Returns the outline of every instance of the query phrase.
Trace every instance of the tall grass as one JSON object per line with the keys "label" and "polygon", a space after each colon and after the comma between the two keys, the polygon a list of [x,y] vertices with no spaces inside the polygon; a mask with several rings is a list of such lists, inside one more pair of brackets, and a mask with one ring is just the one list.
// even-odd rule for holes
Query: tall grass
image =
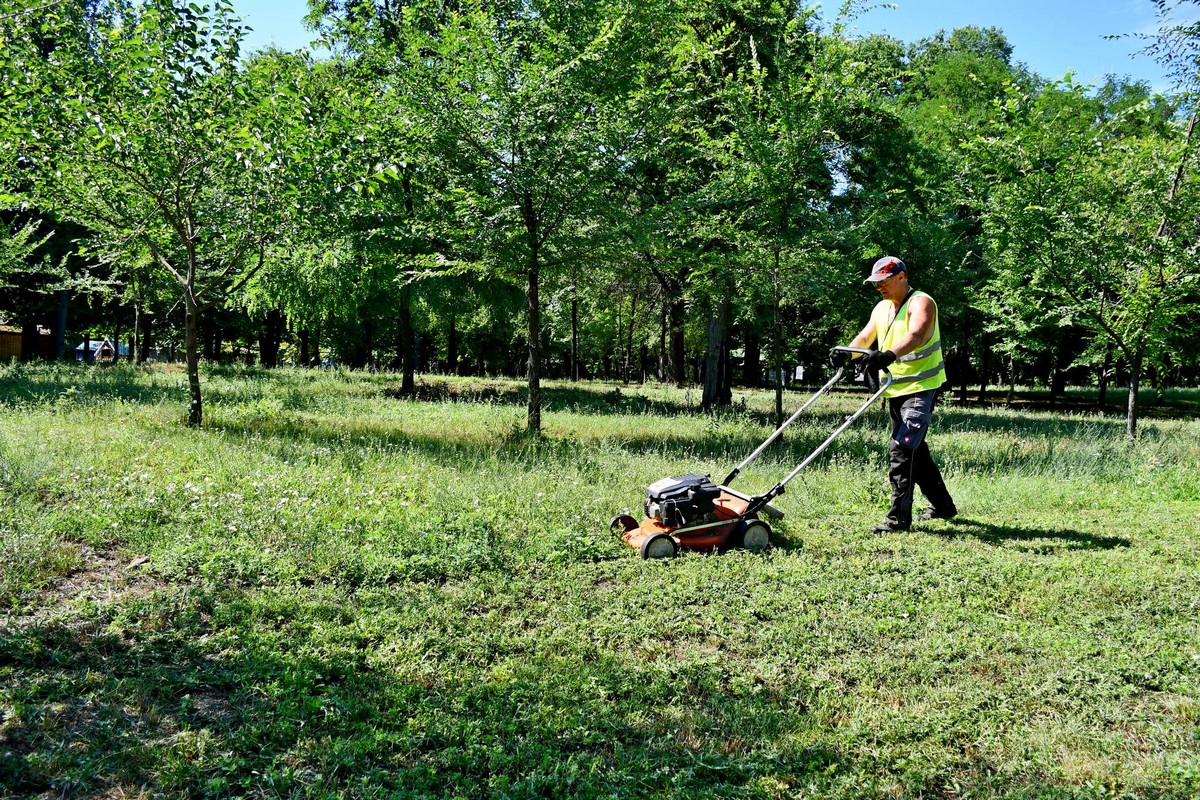
{"label": "tall grass", "polygon": [[[186,429],[183,375],[158,369],[0,366],[0,796],[574,797],[1192,797],[1200,793],[1200,506],[1194,476],[1200,463],[1200,422],[1150,419],[1131,449],[1120,418],[947,405],[938,410],[932,441],[963,517],[880,538],[866,532],[886,507],[885,416],[876,408],[788,488],[772,551],[644,562],[606,530],[612,514],[639,511],[645,486],[661,476],[702,470],[720,478],[769,432],[771,394],[739,391],[733,410],[706,417],[687,394],[668,388],[549,384],[544,439],[523,437],[521,387],[500,381],[449,380],[422,387],[422,401],[402,398],[394,376],[220,368],[206,373],[207,428]],[[832,396],[737,480],[744,489],[766,489],[827,435],[862,398],[851,393]]]}

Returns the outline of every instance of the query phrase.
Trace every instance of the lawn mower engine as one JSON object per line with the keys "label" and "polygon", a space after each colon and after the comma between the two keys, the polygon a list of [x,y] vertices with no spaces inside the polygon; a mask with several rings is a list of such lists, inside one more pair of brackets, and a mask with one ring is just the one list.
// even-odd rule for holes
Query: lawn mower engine
{"label": "lawn mower engine", "polygon": [[655,519],[668,528],[678,528],[697,522],[714,514],[714,504],[721,494],[721,488],[712,482],[709,475],[688,474],[660,479],[648,487],[644,506],[647,517]]}

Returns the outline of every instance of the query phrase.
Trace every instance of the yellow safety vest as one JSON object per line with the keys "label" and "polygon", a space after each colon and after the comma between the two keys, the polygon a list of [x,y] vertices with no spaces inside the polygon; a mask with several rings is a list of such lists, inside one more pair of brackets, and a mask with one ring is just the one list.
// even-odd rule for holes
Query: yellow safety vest
{"label": "yellow safety vest", "polygon": [[898,359],[889,368],[893,378],[892,384],[884,394],[885,397],[898,397],[938,388],[946,381],[936,303],[926,293],[913,291],[897,311],[895,319],[891,320],[891,304],[885,300],[879,302],[872,311],[872,319],[875,323],[877,348],[881,350],[891,350],[893,344],[902,340],[908,335],[908,306],[912,298],[919,295],[927,297],[934,306],[934,324],[930,338],[916,350]]}

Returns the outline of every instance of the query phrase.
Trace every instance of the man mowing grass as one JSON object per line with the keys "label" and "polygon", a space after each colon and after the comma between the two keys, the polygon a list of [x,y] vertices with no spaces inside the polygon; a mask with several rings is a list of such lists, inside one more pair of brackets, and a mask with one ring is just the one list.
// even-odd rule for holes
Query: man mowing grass
{"label": "man mowing grass", "polygon": [[868,323],[849,345],[858,348],[872,348],[865,357],[868,367],[878,370],[889,368],[894,381],[885,392],[892,424],[889,477],[892,489],[891,506],[886,518],[871,530],[876,533],[903,531],[911,527],[914,486],[919,486],[931,506],[917,517],[918,521],[951,518],[957,514],[956,506],[930,453],[926,439],[934,408],[938,388],[946,382],[936,304],[929,294],[910,288],[906,264],[896,257],[886,256],[877,260],[865,282],[873,285],[883,299],[874,307]]}

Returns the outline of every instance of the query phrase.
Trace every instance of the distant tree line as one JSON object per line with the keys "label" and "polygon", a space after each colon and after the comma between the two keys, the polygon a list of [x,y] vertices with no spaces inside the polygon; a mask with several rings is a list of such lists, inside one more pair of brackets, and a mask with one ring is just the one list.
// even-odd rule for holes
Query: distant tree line
{"label": "distant tree line", "polygon": [[698,383],[706,409],[731,402],[732,386],[775,386],[781,414],[783,380],[800,364],[818,375],[827,348],[850,339],[875,299],[860,283],[871,261],[885,253],[901,256],[939,303],[952,390],[965,402],[995,387],[1037,384],[1059,397],[1069,384],[1128,389],[1128,434],[1135,436],[1137,393],[1195,384],[1200,370],[1193,342],[1200,306],[1194,30],[1170,24],[1172,3],[1158,3],[1160,32],[1140,42],[1177,80],[1171,95],[1114,75],[1098,88],[1038,76],[1017,61],[1001,30],[969,26],[913,43],[847,33],[857,4],[828,20],[814,7],[755,0],[535,0],[310,0],[308,22],[330,56],[240,49],[246,29],[226,0],[203,6],[171,0],[42,3],[22,0],[0,17],[0,208],[0,323],[56,332],[61,350],[86,334],[128,340],[132,361],[172,342],[188,363],[192,425],[202,422],[201,359],[396,370],[409,390],[420,373],[523,376],[529,384],[528,428],[540,430],[542,378]]}

